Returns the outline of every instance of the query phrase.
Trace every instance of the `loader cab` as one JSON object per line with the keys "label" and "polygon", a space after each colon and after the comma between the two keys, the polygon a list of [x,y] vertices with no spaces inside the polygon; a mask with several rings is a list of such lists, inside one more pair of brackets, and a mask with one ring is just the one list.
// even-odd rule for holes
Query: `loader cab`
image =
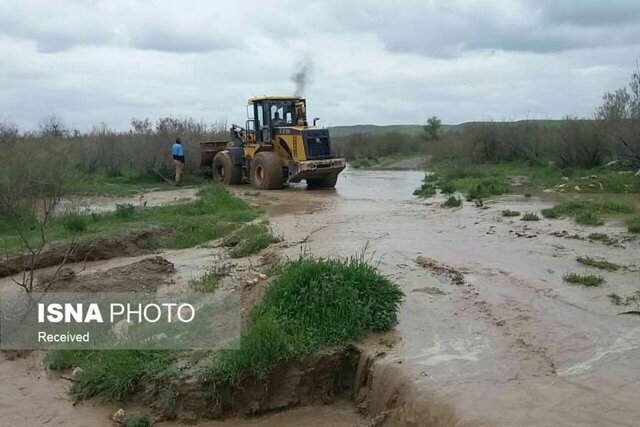
{"label": "loader cab", "polygon": [[306,100],[299,97],[281,97],[256,97],[249,99],[247,107],[247,121],[246,126],[248,137],[253,139],[257,143],[271,143],[273,137],[275,133],[275,128],[290,127],[307,127],[306,110]]}

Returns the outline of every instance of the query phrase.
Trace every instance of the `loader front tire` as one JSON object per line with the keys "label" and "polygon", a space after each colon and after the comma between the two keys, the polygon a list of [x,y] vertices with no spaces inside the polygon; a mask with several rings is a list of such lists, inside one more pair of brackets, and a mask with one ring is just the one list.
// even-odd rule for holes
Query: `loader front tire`
{"label": "loader front tire", "polygon": [[220,152],[215,155],[213,162],[212,170],[214,181],[220,183],[228,185],[237,185],[242,183],[242,169],[240,166],[234,165],[230,155],[224,152]]}
{"label": "loader front tire", "polygon": [[283,169],[277,154],[273,152],[261,152],[256,155],[251,163],[251,181],[254,186],[260,189],[270,190],[282,188],[283,182]]}
{"label": "loader front tire", "polygon": [[306,179],[307,185],[310,188],[334,188],[337,182],[338,177],[338,173],[332,173],[320,178],[310,178]]}

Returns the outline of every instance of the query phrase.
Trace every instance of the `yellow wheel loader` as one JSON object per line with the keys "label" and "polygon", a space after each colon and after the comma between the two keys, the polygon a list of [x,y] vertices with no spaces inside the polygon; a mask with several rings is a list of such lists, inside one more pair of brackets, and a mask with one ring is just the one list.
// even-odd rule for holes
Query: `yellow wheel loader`
{"label": "yellow wheel loader", "polygon": [[299,182],[304,179],[310,188],[330,188],[336,185],[338,174],[345,168],[346,160],[331,153],[329,130],[316,126],[317,118],[313,120],[313,126],[308,125],[306,114],[306,99],[294,96],[262,96],[248,99],[246,127],[232,125],[230,132],[231,140],[205,142],[201,143],[201,167],[210,168],[215,181],[229,185],[234,185],[247,182],[260,189],[277,189],[287,182]]}

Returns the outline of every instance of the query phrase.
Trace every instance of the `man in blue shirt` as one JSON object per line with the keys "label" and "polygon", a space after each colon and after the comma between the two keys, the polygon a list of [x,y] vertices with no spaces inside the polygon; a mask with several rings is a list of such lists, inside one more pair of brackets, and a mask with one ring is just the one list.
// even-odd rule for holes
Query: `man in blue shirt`
{"label": "man in blue shirt", "polygon": [[176,185],[179,185],[182,172],[185,163],[184,148],[181,143],[181,139],[178,137],[172,147],[172,154],[174,161],[176,169],[175,174],[175,181]]}

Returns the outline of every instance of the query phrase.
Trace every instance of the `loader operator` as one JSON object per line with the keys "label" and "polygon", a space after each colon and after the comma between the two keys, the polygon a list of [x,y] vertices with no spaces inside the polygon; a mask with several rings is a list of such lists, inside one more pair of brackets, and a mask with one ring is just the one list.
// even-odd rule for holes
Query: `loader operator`
{"label": "loader operator", "polygon": [[176,186],[180,185],[180,181],[182,172],[185,162],[184,149],[181,142],[181,139],[178,137],[172,147],[172,155],[174,160],[175,166],[175,182]]}

